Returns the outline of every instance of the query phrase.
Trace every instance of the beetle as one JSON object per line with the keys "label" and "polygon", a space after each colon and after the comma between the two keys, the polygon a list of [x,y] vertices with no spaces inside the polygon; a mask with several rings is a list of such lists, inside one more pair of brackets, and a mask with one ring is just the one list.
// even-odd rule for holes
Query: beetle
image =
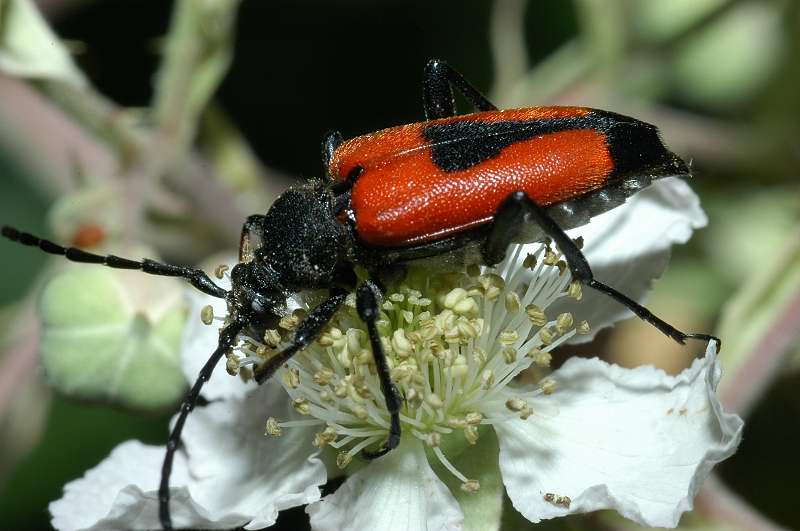
{"label": "beetle", "polygon": [[[287,313],[287,299],[301,290],[328,289],[328,295],[298,326],[289,345],[255,369],[256,382],[266,382],[291,357],[316,339],[351,292],[355,291],[357,314],[366,324],[381,388],[391,420],[388,438],[379,449],[364,452],[365,458],[377,458],[399,445],[401,430],[399,416],[402,399],[392,381],[376,326],[382,283],[410,262],[429,260],[460,268],[470,264],[495,265],[503,259],[509,244],[539,241],[549,237],[560,247],[574,279],[615,299],[678,343],[691,339],[720,342],[715,336],[681,332],[624,294],[596,280],[583,253],[564,231],[587,223],[591,217],[622,204],[628,197],[662,177],[689,175],[688,165],[664,146],[654,125],[607,111],[578,107],[536,107],[500,111],[458,72],[441,60],[430,60],[425,68],[423,87],[425,121],[382,130],[345,141],[339,132],[328,133],[321,144],[325,179],[290,188],[277,198],[266,213],[249,216],[242,227],[238,264],[231,269],[231,290],[220,288],[201,270],[148,260],[136,261],[112,255],[104,256],[57,244],[4,225],[2,235],[10,240],[79,262],[182,278],[203,293],[227,301],[228,318],[215,349],[185,397],[168,439],[159,490],[159,515],[163,529],[171,529],[169,479],[184,424],[220,358],[234,347],[241,332],[259,337]],[[472,114],[457,114],[453,89],[458,90],[476,109]],[[367,272],[367,279],[359,282],[355,271],[358,266]]]}

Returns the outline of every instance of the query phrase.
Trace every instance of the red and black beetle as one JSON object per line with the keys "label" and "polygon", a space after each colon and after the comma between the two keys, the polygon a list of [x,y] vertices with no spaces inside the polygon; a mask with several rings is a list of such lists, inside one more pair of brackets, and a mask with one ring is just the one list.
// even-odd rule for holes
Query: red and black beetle
{"label": "red and black beetle", "polygon": [[[231,271],[232,288],[226,292],[199,269],[93,254],[73,248],[67,248],[10,227],[1,228],[4,237],[74,261],[187,279],[198,290],[227,301],[229,318],[216,347],[186,397],[169,438],[160,483],[160,516],[163,527],[170,530],[169,475],[186,419],[219,359],[236,344],[238,335],[244,331],[259,337],[285,314],[287,298],[304,289],[327,289],[330,295],[301,322],[290,345],[255,370],[256,380],[262,384],[295,353],[313,342],[353,290],[358,313],[367,326],[376,367],[391,420],[389,438],[379,450],[366,454],[374,458],[396,447],[400,439],[399,411],[402,399],[392,383],[376,326],[382,280],[409,262],[425,259],[443,260],[462,266],[475,263],[493,265],[502,260],[510,243],[552,238],[561,249],[575,279],[613,298],[681,344],[687,339],[718,340],[711,335],[682,333],[618,291],[595,280],[584,255],[564,231],[587,223],[591,217],[623,203],[627,197],[661,177],[689,175],[686,163],[665,148],[654,126],[622,115],[580,107],[541,107],[500,111],[445,62],[432,59],[425,68],[424,103],[426,121],[385,130],[344,141],[338,132],[328,134],[323,143],[323,161],[328,179],[292,188],[278,197],[265,215],[251,215],[243,225],[239,262]],[[479,111],[473,114],[456,115],[452,88],[459,90]],[[369,279],[358,284],[355,266],[367,270]]]}

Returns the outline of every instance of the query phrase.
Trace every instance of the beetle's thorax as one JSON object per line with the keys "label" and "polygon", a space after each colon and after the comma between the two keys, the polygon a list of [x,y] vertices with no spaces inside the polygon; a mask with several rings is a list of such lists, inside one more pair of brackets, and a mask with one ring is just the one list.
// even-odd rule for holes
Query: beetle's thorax
{"label": "beetle's thorax", "polygon": [[277,199],[265,216],[263,226],[263,245],[255,252],[254,268],[260,263],[274,275],[274,282],[281,288],[292,291],[330,287],[338,270],[347,256],[347,238],[345,229],[337,220],[333,213],[332,196],[325,188],[313,185],[289,189]]}

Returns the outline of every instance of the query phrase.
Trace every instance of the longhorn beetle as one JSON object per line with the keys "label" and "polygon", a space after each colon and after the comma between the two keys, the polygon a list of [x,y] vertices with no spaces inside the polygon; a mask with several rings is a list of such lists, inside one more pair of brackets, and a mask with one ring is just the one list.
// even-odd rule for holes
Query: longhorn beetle
{"label": "longhorn beetle", "polygon": [[[244,331],[259,337],[287,312],[287,297],[306,289],[327,289],[330,295],[299,324],[290,345],[255,369],[255,381],[263,384],[291,357],[314,341],[344,302],[347,294],[355,290],[357,313],[366,325],[381,387],[391,420],[388,438],[378,450],[364,452],[367,458],[380,457],[398,445],[401,433],[399,417],[401,398],[392,381],[376,326],[383,277],[410,261],[445,259],[451,263],[495,265],[503,259],[510,242],[534,242],[549,237],[559,246],[575,279],[611,297],[681,345],[688,339],[720,341],[711,335],[681,332],[630,298],[595,279],[583,253],[564,231],[587,223],[591,217],[622,204],[627,198],[660,177],[690,175],[687,165],[662,144],[655,126],[611,112],[579,107],[535,107],[500,111],[459,73],[441,60],[430,60],[425,68],[423,87],[425,121],[383,130],[344,141],[339,132],[328,133],[322,143],[322,158],[327,179],[293,187],[278,197],[265,214],[250,215],[242,227],[238,264],[231,270],[232,289],[225,291],[199,269],[90,253],[76,248],[67,248],[4,225],[2,235],[10,240],[79,262],[140,271],[153,275],[181,277],[203,293],[227,301],[229,322],[220,333],[218,344],[186,396],[168,439],[159,488],[159,515],[163,529],[171,529],[169,479],[184,424],[219,359],[236,345],[238,335]],[[473,114],[456,115],[454,87],[476,108]],[[367,271],[370,277],[359,284],[355,271],[357,265]]]}

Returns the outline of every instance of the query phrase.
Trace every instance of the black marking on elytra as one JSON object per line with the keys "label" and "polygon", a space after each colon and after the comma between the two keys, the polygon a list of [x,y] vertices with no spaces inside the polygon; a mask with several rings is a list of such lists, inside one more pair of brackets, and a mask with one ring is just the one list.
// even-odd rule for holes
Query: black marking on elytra
{"label": "black marking on elytra", "polygon": [[593,115],[597,116],[601,119],[612,120],[614,124],[604,130],[608,149],[614,163],[614,170],[611,177],[625,177],[646,174],[653,176],[686,175],[690,173],[688,166],[681,158],[666,149],[655,126],[610,112],[604,111],[593,111]]}
{"label": "black marking on elytra", "polygon": [[423,128],[422,135],[431,146],[431,156],[434,163],[447,173],[466,170],[499,155],[503,149],[515,143],[554,133],[573,130],[594,130],[604,134],[614,165],[614,171],[610,177],[622,177],[642,172],[659,175],[669,175],[688,174],[688,169],[682,160],[667,150],[662,143],[654,126],[628,117],[605,111],[594,111],[582,116],[549,119],[504,121],[462,120],[441,124],[430,124]]}

